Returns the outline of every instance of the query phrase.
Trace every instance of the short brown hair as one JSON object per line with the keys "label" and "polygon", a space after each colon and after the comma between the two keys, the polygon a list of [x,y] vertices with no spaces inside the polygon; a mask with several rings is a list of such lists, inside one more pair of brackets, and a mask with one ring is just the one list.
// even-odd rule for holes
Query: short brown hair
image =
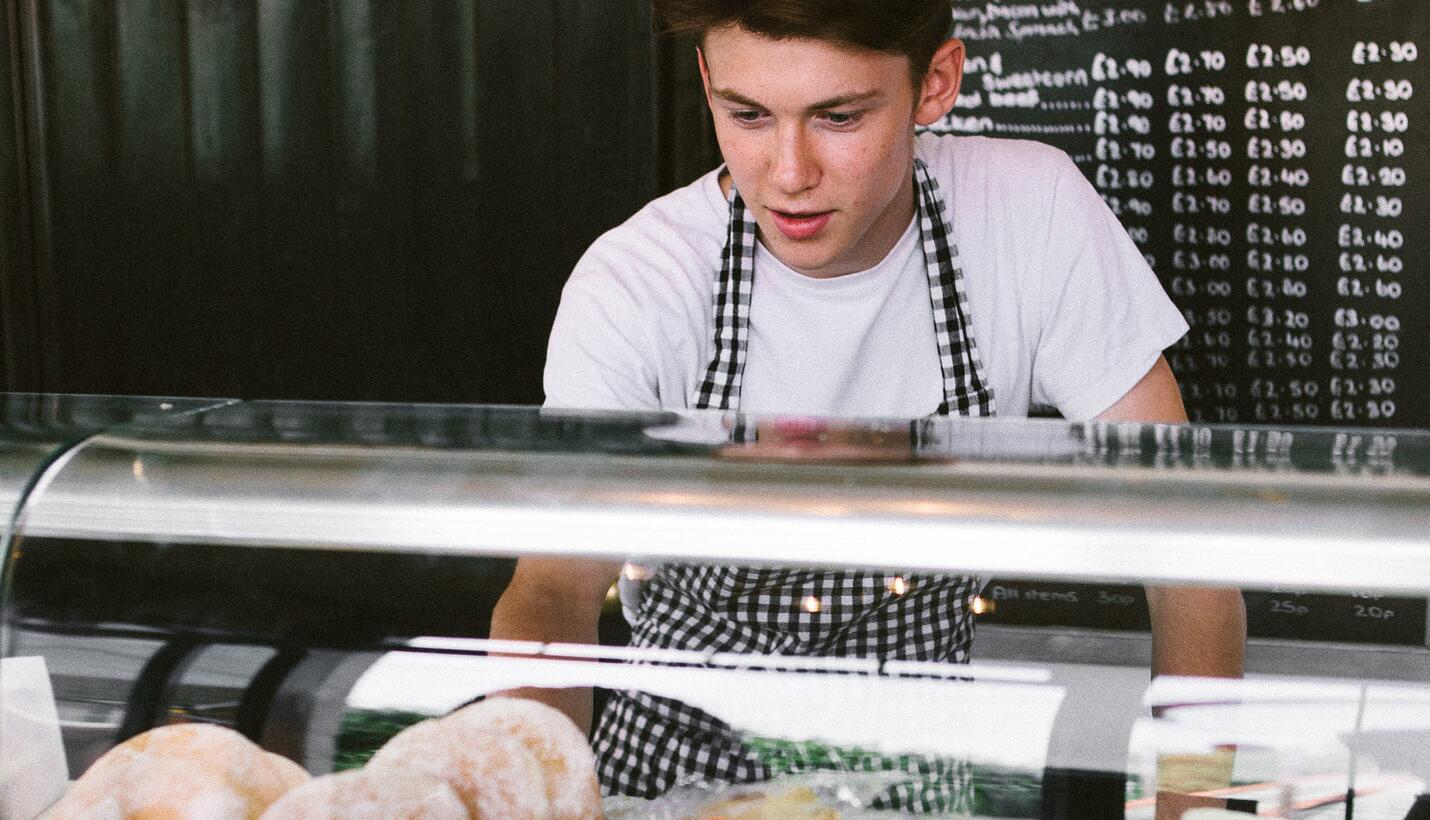
{"label": "short brown hair", "polygon": [[652,0],[657,24],[668,34],[694,35],[702,40],[710,30],[730,26],[775,39],[802,38],[829,41],[874,51],[898,54],[908,57],[915,80],[922,80],[938,48],[947,40],[952,23],[952,0]]}

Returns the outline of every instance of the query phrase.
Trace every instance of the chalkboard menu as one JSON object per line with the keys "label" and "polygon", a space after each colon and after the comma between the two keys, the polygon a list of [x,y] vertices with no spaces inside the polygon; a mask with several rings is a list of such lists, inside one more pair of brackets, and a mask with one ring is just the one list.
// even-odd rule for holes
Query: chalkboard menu
{"label": "chalkboard menu", "polygon": [[1404,0],[955,0],[954,31],[968,46],[967,74],[958,106],[935,130],[1034,139],[1060,146],[1072,156],[1140,246],[1192,329],[1169,354],[1193,421],[1247,424],[1430,427],[1430,386],[1422,376],[1430,364],[1430,224],[1430,1]]}
{"label": "chalkboard menu", "polygon": [[[1348,596],[1298,592],[1294,590],[1256,591],[1245,591],[1248,635],[1252,637],[1342,643],[1418,647],[1426,644],[1427,603],[1425,599],[1371,595]],[[980,622],[1024,626],[1055,626],[1124,631],[1146,631],[1150,628],[1144,591],[1138,586],[1102,584],[1076,584],[1000,579],[992,581],[983,589]]]}

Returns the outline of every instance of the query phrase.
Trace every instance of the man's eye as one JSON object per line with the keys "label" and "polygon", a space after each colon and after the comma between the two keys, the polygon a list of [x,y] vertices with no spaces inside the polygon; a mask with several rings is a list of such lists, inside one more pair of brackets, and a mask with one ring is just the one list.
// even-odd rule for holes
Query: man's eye
{"label": "man's eye", "polygon": [[738,122],[744,124],[751,124],[758,123],[763,116],[762,112],[751,110],[738,110],[731,112],[731,116]]}
{"label": "man's eye", "polygon": [[827,112],[822,116],[829,125],[837,127],[849,127],[858,123],[860,118],[860,113],[856,112]]}

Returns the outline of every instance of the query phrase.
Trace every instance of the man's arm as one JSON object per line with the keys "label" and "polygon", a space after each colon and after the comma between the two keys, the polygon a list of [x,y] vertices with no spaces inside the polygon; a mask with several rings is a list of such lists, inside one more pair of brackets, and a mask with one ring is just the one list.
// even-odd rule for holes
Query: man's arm
{"label": "man's arm", "polygon": [[[1212,677],[1240,677],[1243,671],[1246,630],[1245,604],[1239,590],[1219,588],[1148,586],[1146,590],[1153,637],[1153,675],[1182,675]],[[1102,421],[1121,421],[1185,423],[1187,419],[1175,379],[1165,359],[1160,357],[1152,369],[1121,399],[1097,418]]]}
{"label": "man's arm", "polygon": [[[620,572],[621,564],[573,558],[524,557],[519,560],[512,580],[492,612],[491,635],[492,639],[598,644],[598,625],[605,596]],[[592,694],[589,688],[558,689],[522,688],[500,693],[536,700],[559,709],[589,734],[592,723]]]}

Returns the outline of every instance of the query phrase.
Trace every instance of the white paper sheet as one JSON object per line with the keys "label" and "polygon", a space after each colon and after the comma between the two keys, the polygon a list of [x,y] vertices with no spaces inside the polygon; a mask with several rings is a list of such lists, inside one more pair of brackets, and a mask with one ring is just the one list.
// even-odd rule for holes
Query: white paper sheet
{"label": "white paper sheet", "polygon": [[68,774],[56,707],[48,672],[43,658],[38,657],[0,658],[0,817],[32,820],[61,797],[68,783]]}

